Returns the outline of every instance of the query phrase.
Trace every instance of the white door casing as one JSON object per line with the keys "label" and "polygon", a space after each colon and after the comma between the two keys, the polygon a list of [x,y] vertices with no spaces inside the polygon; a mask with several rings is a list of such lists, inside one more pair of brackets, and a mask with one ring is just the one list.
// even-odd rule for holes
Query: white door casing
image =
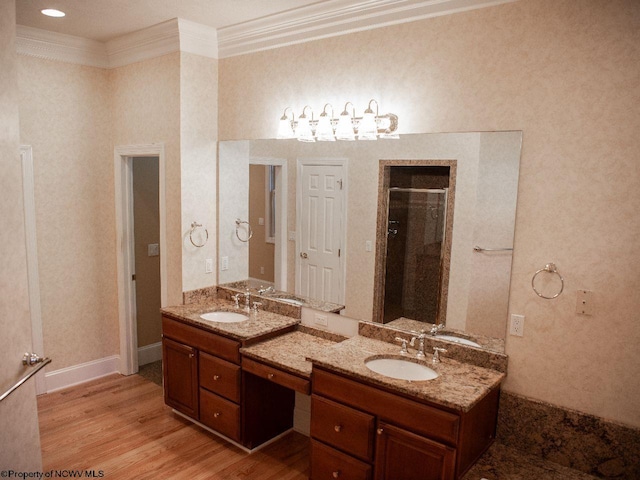
{"label": "white door casing", "polygon": [[345,197],[346,187],[346,159],[298,159],[297,206],[296,221],[298,233],[297,237],[296,276],[296,293],[303,296],[329,302],[341,304],[344,300],[344,274],[346,247],[345,229],[346,219]]}
{"label": "white door casing", "polygon": [[166,175],[164,145],[159,144],[117,146],[114,150],[115,187],[116,222],[117,238],[117,265],[118,305],[120,344],[120,374],[129,375],[137,372],[138,368],[135,296],[135,285],[132,277],[135,271],[134,261],[133,220],[132,163],[134,157],[158,157],[159,167],[160,254],[161,300],[161,306],[166,306],[168,295],[167,287],[166,234]]}

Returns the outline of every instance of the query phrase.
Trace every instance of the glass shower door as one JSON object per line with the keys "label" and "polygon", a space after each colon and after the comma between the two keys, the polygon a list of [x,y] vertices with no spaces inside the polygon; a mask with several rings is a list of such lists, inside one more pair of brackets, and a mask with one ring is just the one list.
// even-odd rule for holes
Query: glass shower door
{"label": "glass shower door", "polygon": [[385,278],[384,323],[400,318],[405,317],[436,324],[440,294],[442,248],[445,232],[447,189],[434,189],[400,188],[393,187],[388,190],[388,215],[387,248]]}

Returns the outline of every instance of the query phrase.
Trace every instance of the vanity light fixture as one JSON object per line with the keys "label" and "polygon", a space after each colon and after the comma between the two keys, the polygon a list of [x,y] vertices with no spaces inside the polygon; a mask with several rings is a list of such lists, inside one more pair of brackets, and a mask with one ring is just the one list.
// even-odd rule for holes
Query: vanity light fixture
{"label": "vanity light fixture", "polygon": [[44,9],[40,11],[43,14],[50,17],[60,18],[65,16],[66,14],[63,12],[59,10],[55,9]]}
{"label": "vanity light fixture", "polygon": [[[284,111],[283,115],[280,119],[278,131],[277,138],[282,139],[294,138],[295,136],[293,127],[295,119],[292,109],[288,106]],[[289,114],[291,116],[289,119]]]}
{"label": "vanity light fixture", "polygon": [[[347,141],[362,140],[390,139],[399,138],[397,131],[398,125],[398,117],[391,113],[380,115],[378,101],[371,99],[362,117],[356,117],[355,108],[352,102],[346,102],[345,106],[338,118],[334,118],[334,111],[331,104],[326,103],[317,121],[313,116],[313,110],[309,105],[305,106],[297,121],[290,106],[286,108],[280,120],[277,138],[282,139],[296,138],[300,141],[306,142],[343,140]],[[375,113],[371,106],[375,103]]]}
{"label": "vanity light fixture", "polygon": [[[296,138],[300,141],[307,142],[315,142],[315,138],[312,131],[310,122],[313,121],[313,111],[309,105],[304,107],[302,114],[298,118],[297,124],[294,129]],[[311,110],[311,120],[307,117],[306,113],[305,113],[307,109]]]}

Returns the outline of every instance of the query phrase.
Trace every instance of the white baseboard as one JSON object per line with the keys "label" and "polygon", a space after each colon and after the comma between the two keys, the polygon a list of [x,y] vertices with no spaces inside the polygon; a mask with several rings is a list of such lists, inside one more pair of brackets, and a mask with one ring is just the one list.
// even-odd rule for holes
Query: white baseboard
{"label": "white baseboard", "polygon": [[158,342],[153,344],[141,347],[138,348],[138,365],[140,366],[144,365],[158,361],[162,359],[162,342]]}
{"label": "white baseboard", "polygon": [[114,355],[108,357],[56,370],[45,374],[46,392],[48,393],[76,385],[115,373],[119,373],[118,367],[119,365],[119,355]]}

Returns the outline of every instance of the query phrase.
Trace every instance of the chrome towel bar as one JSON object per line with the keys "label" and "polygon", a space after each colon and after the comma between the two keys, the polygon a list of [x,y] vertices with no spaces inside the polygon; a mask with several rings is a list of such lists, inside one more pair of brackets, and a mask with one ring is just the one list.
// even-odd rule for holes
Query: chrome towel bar
{"label": "chrome towel bar", "polygon": [[0,397],[0,402],[6,398],[23,384],[30,378],[52,361],[50,358],[44,358],[40,357],[36,354],[32,353],[25,353],[22,361],[23,365],[27,365],[33,367],[34,365],[38,365],[23,377],[4,393]]}
{"label": "chrome towel bar", "polygon": [[478,246],[473,247],[474,252],[487,252],[506,251],[513,251],[513,248],[485,248]]}

